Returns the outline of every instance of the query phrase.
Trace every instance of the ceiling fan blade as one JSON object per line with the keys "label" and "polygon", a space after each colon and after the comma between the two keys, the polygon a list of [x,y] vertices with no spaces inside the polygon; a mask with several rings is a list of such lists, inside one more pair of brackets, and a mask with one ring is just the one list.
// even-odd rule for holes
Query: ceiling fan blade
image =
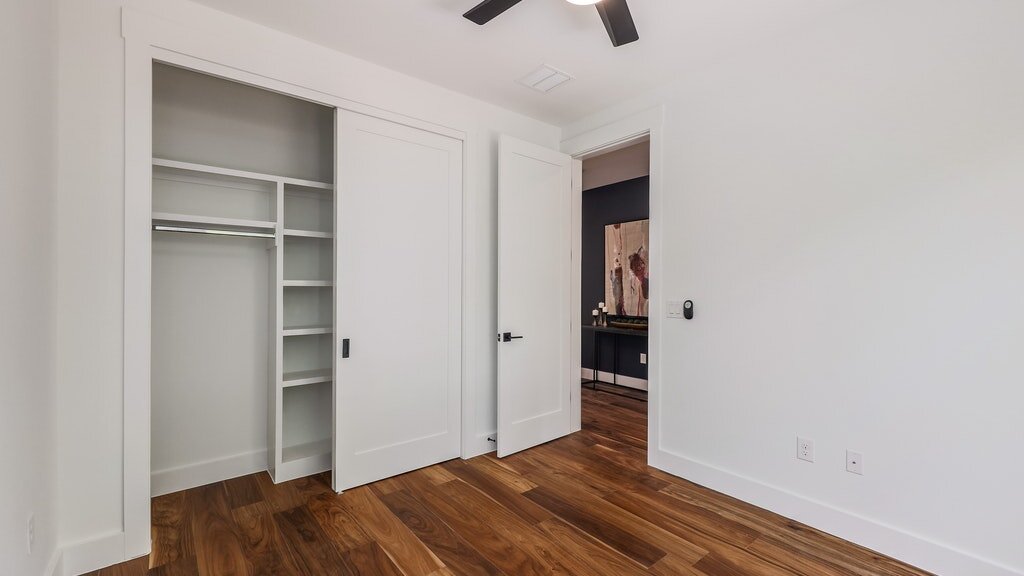
{"label": "ceiling fan blade", "polygon": [[601,17],[613,45],[617,47],[638,40],[639,36],[627,4],[626,0],[602,0],[595,5]]}
{"label": "ceiling fan blade", "polygon": [[483,25],[489,21],[520,2],[522,0],[485,0],[464,14],[464,17],[479,25]]}

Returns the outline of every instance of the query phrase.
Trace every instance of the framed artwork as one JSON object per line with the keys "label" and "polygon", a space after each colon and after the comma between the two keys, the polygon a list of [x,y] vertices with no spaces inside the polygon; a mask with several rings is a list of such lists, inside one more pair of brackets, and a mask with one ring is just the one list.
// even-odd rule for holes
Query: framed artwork
{"label": "framed artwork", "polygon": [[649,281],[649,219],[610,224],[605,227],[605,300],[611,312],[616,315],[648,317]]}

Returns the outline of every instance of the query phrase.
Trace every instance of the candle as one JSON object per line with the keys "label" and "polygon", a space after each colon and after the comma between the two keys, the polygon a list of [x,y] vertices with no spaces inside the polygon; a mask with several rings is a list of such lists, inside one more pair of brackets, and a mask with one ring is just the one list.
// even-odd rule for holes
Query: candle
{"label": "candle", "polygon": [[597,316],[600,314],[599,310],[595,309],[593,310],[592,311],[592,315],[596,317]]}
{"label": "candle", "polygon": [[605,302],[599,302],[598,307],[600,309],[605,309]]}

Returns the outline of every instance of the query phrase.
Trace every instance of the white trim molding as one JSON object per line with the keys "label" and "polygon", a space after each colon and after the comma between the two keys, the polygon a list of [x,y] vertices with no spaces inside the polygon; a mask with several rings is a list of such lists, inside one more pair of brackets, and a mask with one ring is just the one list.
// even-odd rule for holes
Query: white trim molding
{"label": "white trim molding", "polygon": [[1013,569],[923,537],[782,489],[689,458],[666,450],[659,450],[653,466],[695,483],[781,515],[877,552],[943,576],[1023,576]]}
{"label": "white trim molding", "polygon": [[663,106],[658,106],[634,114],[563,141],[561,145],[562,151],[575,157],[583,159],[596,154],[611,151],[640,139],[651,133],[652,144],[651,149],[651,174],[653,179],[655,157],[656,153],[653,132],[660,133],[663,122],[664,111]]}
{"label": "white trim molding", "polygon": [[470,187],[466,183],[473,182],[475,175],[473,148],[480,135],[475,132],[466,132],[463,144],[463,164],[462,233],[463,241],[461,291],[463,296],[461,323],[461,331],[463,339],[463,352],[461,356],[462,386],[462,400],[461,415],[462,423],[460,455],[461,459],[468,459],[494,450],[485,441],[481,442],[474,429],[477,421],[477,393],[478,383],[475,379],[478,355],[473,353],[468,349],[467,344],[472,338],[475,319],[472,315],[473,311],[480,310],[482,306],[475,296],[483,292],[477,284],[480,278],[477,267],[479,247],[474,240],[481,237],[478,220],[470,215],[477,213],[478,196],[470,193]]}
{"label": "white trim molding", "polygon": [[159,496],[208,484],[226,479],[247,475],[268,470],[268,450],[259,450],[152,472],[151,479],[152,497]]}
{"label": "white trim molding", "polygon": [[63,551],[59,546],[54,552],[44,571],[45,576],[64,576]]}
{"label": "white trim molding", "polygon": [[76,576],[110,566],[124,561],[125,539],[125,533],[119,531],[63,546],[61,552],[62,558],[58,562],[62,567],[62,576]]}
{"label": "white trim molding", "polygon": [[570,226],[571,234],[570,283],[570,312],[571,316],[570,331],[570,431],[575,432],[582,430],[582,399],[581,392],[575,381],[582,367],[582,327],[584,320],[582,313],[582,226],[583,162],[579,157],[573,157],[572,164],[571,208]]}

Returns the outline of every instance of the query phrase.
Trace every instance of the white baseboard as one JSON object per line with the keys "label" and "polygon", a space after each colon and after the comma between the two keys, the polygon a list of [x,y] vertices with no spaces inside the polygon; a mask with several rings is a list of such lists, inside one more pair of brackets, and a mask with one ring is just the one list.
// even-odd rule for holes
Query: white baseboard
{"label": "white baseboard", "polygon": [[61,576],[76,576],[110,566],[125,561],[125,536],[123,532],[115,532],[64,546],[61,550],[61,560],[57,563],[62,564]]}
{"label": "white baseboard", "polygon": [[879,522],[798,495],[664,450],[651,453],[655,460],[651,465],[672,474],[808,525],[833,535],[942,576],[1024,576],[1023,572]]}
{"label": "white baseboard", "polygon": [[53,554],[45,569],[44,576],[64,576],[63,559],[63,549],[57,548]]}
{"label": "white baseboard", "polygon": [[265,449],[252,452],[239,454],[224,458],[206,461],[175,468],[167,469],[153,472],[151,476],[151,492],[154,497],[200,486],[223,480],[267,470],[268,466],[267,458],[268,454]]}
{"label": "white baseboard", "polygon": [[[616,385],[647,391],[648,389],[648,380],[627,376],[606,371],[598,371],[598,375],[597,380],[603,383],[612,384],[613,377]],[[595,379],[593,376],[594,370],[587,368],[581,368],[581,377],[585,380],[590,380]]]}

